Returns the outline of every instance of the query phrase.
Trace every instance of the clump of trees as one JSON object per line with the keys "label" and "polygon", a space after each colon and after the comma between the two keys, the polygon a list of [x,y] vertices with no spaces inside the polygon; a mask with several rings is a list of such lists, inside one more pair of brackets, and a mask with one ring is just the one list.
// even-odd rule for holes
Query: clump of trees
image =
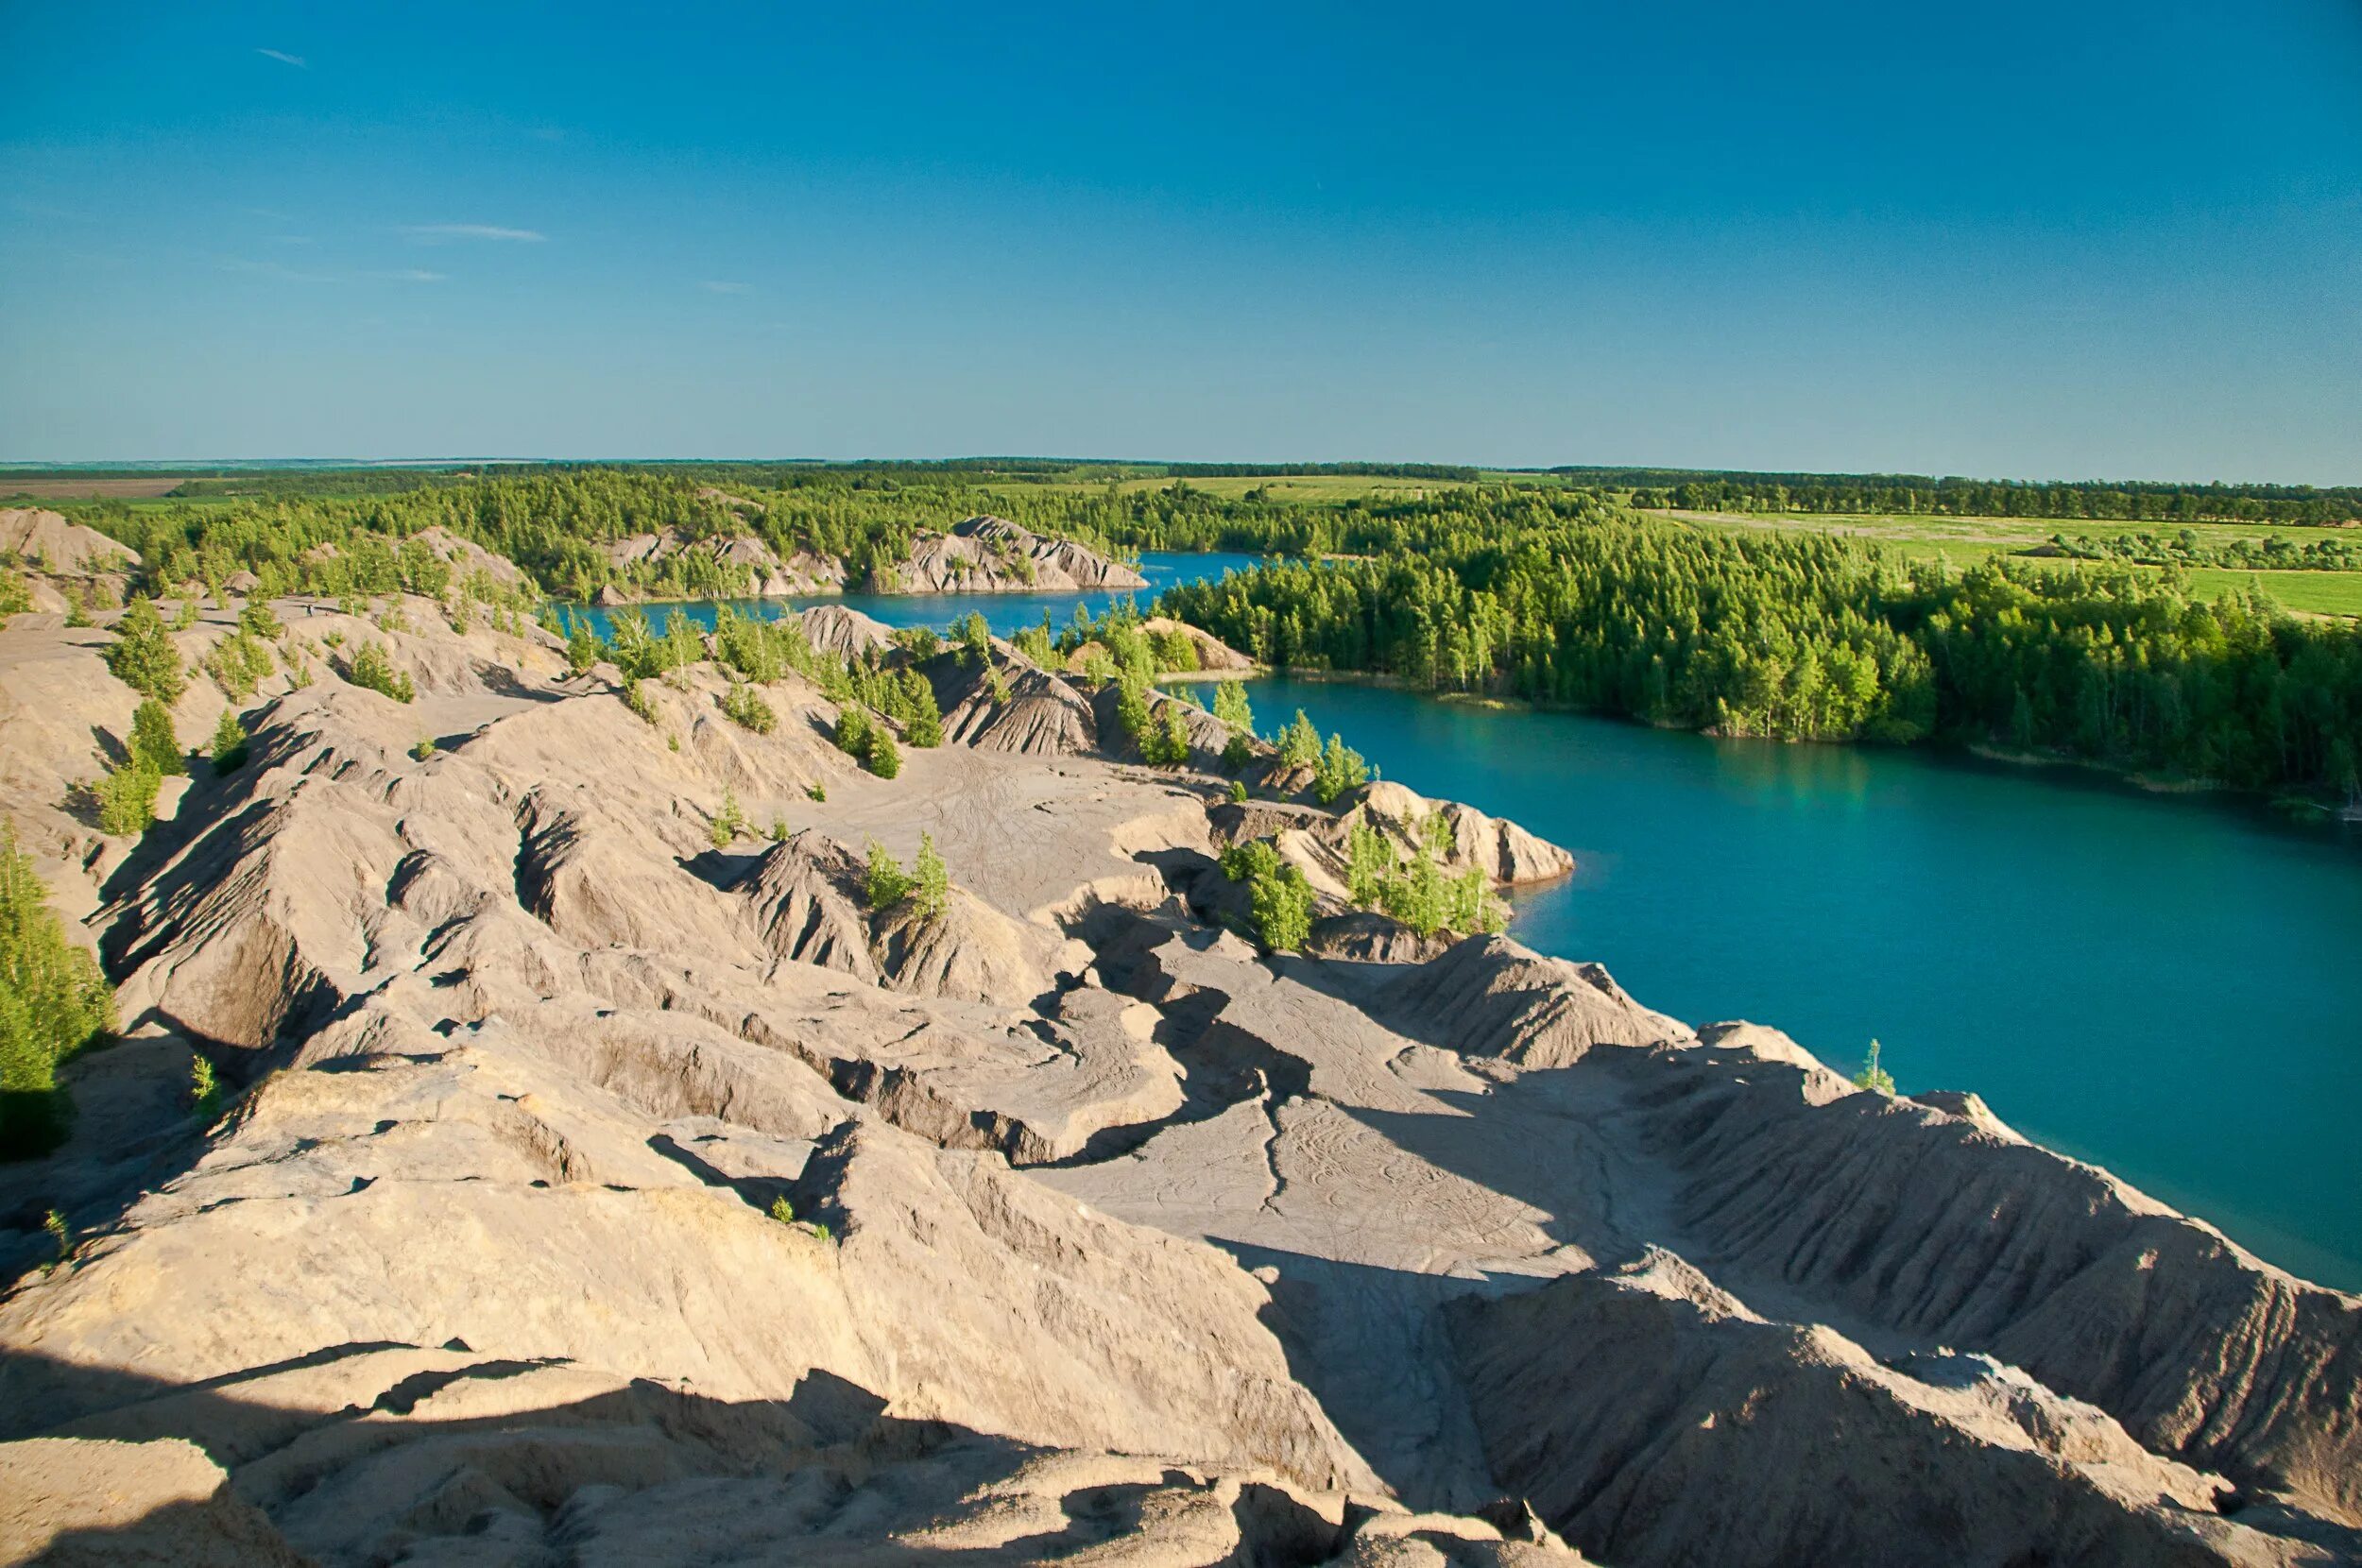
{"label": "clump of trees", "polygon": [[[1962,571],[1822,535],[1735,534],[1589,512],[1581,498],[1463,495],[1445,504],[1402,505],[1373,520],[1366,558],[1307,565],[1283,563],[1170,590],[1161,605],[1273,666],[1381,671],[1425,690],[1492,691],[1673,726],[1795,740],[2001,744],[2216,779],[2242,788],[2336,790],[2354,775],[2362,719],[2362,632],[2340,624],[2298,622],[2253,594],[2199,601],[2169,574],[1994,559]],[[1302,725],[1281,735],[1282,761],[1305,763]]]}
{"label": "clump of trees", "polygon": [[60,1065],[76,1051],[96,1041],[114,1028],[113,996],[91,952],[68,941],[62,922],[46,903],[45,893],[29,857],[20,851],[13,826],[0,821],[0,1158],[21,1158],[46,1152],[65,1136],[69,1107],[56,1078]]}

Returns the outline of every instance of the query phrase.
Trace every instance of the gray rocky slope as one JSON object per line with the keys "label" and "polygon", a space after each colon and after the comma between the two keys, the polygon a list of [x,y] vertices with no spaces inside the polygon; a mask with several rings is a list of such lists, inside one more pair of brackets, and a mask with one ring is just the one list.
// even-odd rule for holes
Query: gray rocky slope
{"label": "gray rocky slope", "polygon": [[[286,601],[285,665],[250,705],[248,766],[192,779],[140,844],[101,844],[61,798],[134,705],[98,662],[106,634],[28,615],[0,633],[1,803],[119,976],[127,1039],[75,1063],[77,1134],[56,1157],[0,1168],[13,1283],[0,1307],[0,1555],[63,1561],[414,1563],[1002,1562],[2257,1563],[2353,1561],[2362,1491],[2362,1303],[2295,1279],[2101,1172],[2022,1141],[1969,1097],[1859,1094],[1771,1029],[1686,1024],[1646,1009],[1601,972],[1492,937],[1429,941],[1325,901],[1326,957],[1261,955],[1225,924],[1239,898],[1212,858],[1234,836],[1269,834],[1321,886],[1355,821],[1407,841],[1444,810],[1454,861],[1504,879],[1564,871],[1564,854],[1509,825],[1385,785],[1325,810],[1266,791],[1234,808],[1195,729],[1191,768],[1129,762],[1104,699],[996,644],[997,682],[948,655],[931,663],[950,742],[878,780],[827,742],[835,709],[799,679],[766,689],[779,724],[760,736],[725,720],[711,666],[650,692],[654,724],[626,709],[606,670],[571,681],[548,639],[452,629],[418,604],[396,633]],[[909,861],[928,832],[954,883],[941,914],[867,907],[862,863],[872,841]],[[409,707],[344,684],[318,651],[328,632],[385,639],[420,691]],[[205,1126],[182,1092],[200,1051],[235,1093]],[[710,842],[725,793],[787,836]],[[40,1218],[54,1205],[75,1223],[73,1256],[47,1270]],[[223,699],[200,687],[179,708],[184,735],[205,733]],[[224,634],[221,610],[179,636],[193,656]]]}

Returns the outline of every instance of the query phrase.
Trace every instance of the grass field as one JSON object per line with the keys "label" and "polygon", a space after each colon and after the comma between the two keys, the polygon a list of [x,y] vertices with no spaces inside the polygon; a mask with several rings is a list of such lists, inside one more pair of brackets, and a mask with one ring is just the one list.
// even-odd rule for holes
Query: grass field
{"label": "grass field", "polygon": [[[1957,566],[1970,565],[1997,554],[2014,554],[2061,537],[2071,539],[2114,537],[2124,534],[2178,532],[2182,524],[2078,520],[1796,514],[1765,515],[1674,512],[1659,514],[1703,526],[1832,533],[1876,541],[1920,560],[1943,557]],[[2362,572],[2207,569],[2187,571],[2194,590],[2207,597],[2256,587],[2288,609],[2310,616],[2362,617]],[[2323,537],[2323,530],[2300,526],[2226,522],[2194,525],[2209,541],[2282,537],[2306,543]]]}
{"label": "grass field", "polygon": [[0,474],[0,502],[21,497],[38,500],[133,499],[163,497],[185,481],[176,477],[149,478],[80,478],[69,476],[50,477],[34,474]]}

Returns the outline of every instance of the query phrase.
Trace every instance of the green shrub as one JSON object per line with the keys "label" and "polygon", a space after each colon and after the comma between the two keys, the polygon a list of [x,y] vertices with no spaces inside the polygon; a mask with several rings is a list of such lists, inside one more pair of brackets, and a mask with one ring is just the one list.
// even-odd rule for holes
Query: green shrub
{"label": "green shrub", "polygon": [[147,764],[135,758],[108,770],[94,789],[101,831],[115,836],[135,836],[144,832],[153,820],[163,775]]}
{"label": "green shrub", "polygon": [[55,1072],[67,1057],[113,1030],[113,996],[90,951],[68,941],[63,923],[46,902],[45,891],[29,858],[19,850],[13,826],[0,820],[0,1158],[26,1157],[47,1151],[64,1136],[68,1107]]}
{"label": "green shrub", "polygon": [[911,893],[916,883],[915,878],[881,845],[872,841],[868,844],[864,883],[864,895],[867,906],[872,912],[881,912],[897,905]]}
{"label": "green shrub", "polygon": [[1233,680],[1224,680],[1217,685],[1212,714],[1236,734],[1252,735],[1254,721],[1251,704],[1242,683]]}
{"label": "green shrub", "polygon": [[239,629],[250,636],[263,640],[273,640],[282,634],[283,628],[265,599],[259,594],[249,595],[240,611],[237,622]]}
{"label": "green shrub", "polygon": [[710,838],[715,850],[725,849],[747,829],[747,821],[733,790],[726,786],[723,802],[710,823]]}
{"label": "green shrub", "polygon": [[923,831],[916,864],[915,904],[919,912],[930,921],[941,918],[948,905],[949,885],[947,866],[935,846],[931,834]]}
{"label": "green shrub", "polygon": [[1225,770],[1236,773],[1254,760],[1256,754],[1253,741],[1250,735],[1241,731],[1234,731],[1226,741],[1221,758],[1222,764]]}
{"label": "green shrub", "polygon": [[169,706],[176,704],[187,686],[180,656],[152,601],[143,597],[134,599],[118,622],[115,641],[107,647],[104,656],[111,672],[139,693]]}
{"label": "green shrub", "polygon": [[193,1112],[201,1123],[210,1124],[217,1116],[224,1098],[213,1063],[202,1054],[194,1054],[192,1058],[191,1088]]}
{"label": "green shrub", "polygon": [[857,703],[848,701],[841,706],[833,735],[834,743],[847,755],[864,760],[868,755],[875,725],[867,710]]}
{"label": "green shrub", "polygon": [[742,727],[760,734],[770,734],[778,724],[776,713],[751,685],[733,684],[721,698],[720,706],[724,715]]}
{"label": "green shrub", "polygon": [[1229,782],[1227,795],[1228,799],[1235,804],[1242,804],[1248,799],[1248,793],[1242,781],[1234,779]]}
{"label": "green shrub", "polygon": [[972,611],[951,628],[961,644],[961,656],[963,662],[981,668],[987,662],[990,651],[990,634],[988,624],[981,614]]}
{"label": "green shrub", "polygon": [[916,660],[923,663],[935,658],[942,650],[941,639],[932,627],[919,626],[897,630],[892,635],[893,642],[909,653]]}
{"label": "green shrub", "polygon": [[1330,806],[1346,792],[1369,781],[1368,768],[1361,754],[1345,745],[1339,735],[1332,734],[1316,766],[1312,793],[1322,806]]}
{"label": "green shrub", "polygon": [[816,803],[825,803],[828,797],[825,783],[815,781],[805,786],[805,792],[809,799]]}
{"label": "green shrub", "polygon": [[587,673],[599,662],[608,656],[607,645],[599,637],[587,617],[569,615],[566,636],[566,653],[570,673],[576,676]]}
{"label": "green shrub", "polygon": [[247,759],[249,737],[234,708],[225,708],[218,722],[209,748],[209,755],[216,773],[226,773],[241,767]]}
{"label": "green shrub", "polygon": [[186,757],[179,741],[170,711],[163,703],[151,698],[143,701],[136,708],[128,750],[134,760],[152,769],[161,775],[179,775],[187,774]]}
{"label": "green shrub", "polygon": [[202,660],[202,666],[233,702],[242,702],[253,695],[262,681],[272,673],[273,662],[269,645],[242,627],[217,644]]}
{"label": "green shrub", "polygon": [[1280,764],[1288,769],[1316,765],[1321,757],[1320,741],[1317,732],[1303,710],[1299,708],[1289,725],[1281,733],[1275,741]]}
{"label": "green shrub", "polygon": [[1293,865],[1284,865],[1274,875],[1258,876],[1250,882],[1251,905],[1260,945],[1274,952],[1299,949],[1309,936],[1314,894],[1303,872]]}
{"label": "green shrub", "polygon": [[438,748],[433,738],[421,737],[410,750],[409,755],[415,759],[422,762],[430,759],[437,754]]}
{"label": "green shrub", "polygon": [[399,702],[410,703],[416,694],[409,674],[395,672],[385,645],[368,641],[357,647],[349,664],[346,678],[351,684],[375,690]]}
{"label": "green shrub", "polygon": [[769,840],[775,843],[783,842],[791,836],[791,829],[784,817],[775,816],[769,825],[766,833]]}
{"label": "green shrub", "polygon": [[659,724],[659,717],[654,700],[639,678],[626,681],[622,692],[622,700],[629,711],[652,726]]}
{"label": "green shrub", "polygon": [[933,748],[940,745],[943,740],[940,712],[932,684],[915,670],[902,673],[907,718],[905,736],[911,745],[920,748]]}
{"label": "green shrub", "polygon": [[1232,844],[1223,851],[1219,859],[1220,867],[1226,878],[1233,882],[1249,881],[1259,876],[1275,876],[1283,863],[1275,844],[1267,839],[1257,839]]}
{"label": "green shrub", "polygon": [[898,776],[901,767],[900,751],[891,732],[881,724],[872,728],[864,760],[869,772],[881,778],[890,779]]}
{"label": "green shrub", "polygon": [[199,617],[199,606],[195,597],[185,597],[180,600],[178,611],[171,624],[171,629],[176,632],[189,629],[196,624]]}

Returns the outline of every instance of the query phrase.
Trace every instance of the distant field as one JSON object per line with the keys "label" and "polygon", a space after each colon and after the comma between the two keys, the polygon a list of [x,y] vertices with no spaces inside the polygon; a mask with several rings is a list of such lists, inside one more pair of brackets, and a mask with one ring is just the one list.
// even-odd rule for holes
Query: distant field
{"label": "distant field", "polygon": [[155,498],[163,496],[185,482],[179,478],[88,478],[0,474],[0,501],[18,496],[44,500]]}
{"label": "distant field", "polygon": [[[2302,542],[2324,538],[2324,530],[2303,526],[2234,522],[2192,524],[2114,520],[1798,514],[1731,514],[1679,512],[1658,514],[1708,526],[1829,533],[1875,540],[1920,560],[1942,556],[1956,565],[1969,565],[1996,554],[2013,554],[2060,537],[2076,539],[2145,533],[2169,535],[2188,525],[2210,541],[2283,537]],[[2187,574],[2195,590],[2207,597],[2256,587],[2290,610],[2311,615],[2362,617],[2362,572],[2251,571],[2233,569],[2193,569]]]}

